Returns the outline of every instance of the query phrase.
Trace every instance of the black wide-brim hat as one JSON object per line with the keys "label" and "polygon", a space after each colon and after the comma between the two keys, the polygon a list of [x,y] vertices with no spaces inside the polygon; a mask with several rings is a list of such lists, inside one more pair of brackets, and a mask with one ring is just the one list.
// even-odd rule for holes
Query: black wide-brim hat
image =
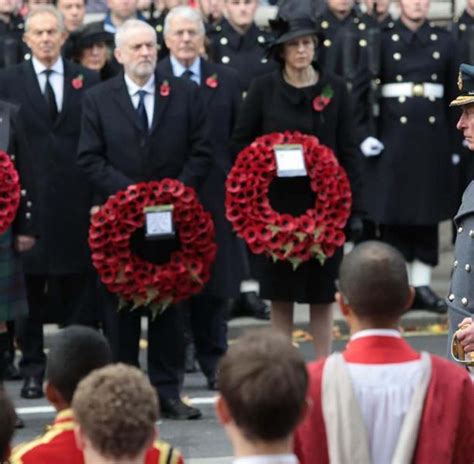
{"label": "black wide-brim hat", "polygon": [[318,29],[314,21],[309,17],[299,17],[287,19],[284,17],[280,16],[275,19],[269,21],[269,22],[273,36],[273,40],[268,45],[268,51],[270,52],[278,46],[294,39],[308,35],[319,36],[320,31]]}
{"label": "black wide-brim hat", "polygon": [[460,67],[458,79],[458,87],[461,94],[454,100],[450,104],[451,107],[456,106],[462,106],[474,103],[474,66],[467,64],[461,64]]}
{"label": "black wide-brim hat", "polygon": [[73,33],[74,47],[77,52],[79,52],[87,48],[91,47],[95,44],[104,42],[108,45],[112,45],[114,40],[114,35],[104,30],[102,21],[87,24],[78,30]]}

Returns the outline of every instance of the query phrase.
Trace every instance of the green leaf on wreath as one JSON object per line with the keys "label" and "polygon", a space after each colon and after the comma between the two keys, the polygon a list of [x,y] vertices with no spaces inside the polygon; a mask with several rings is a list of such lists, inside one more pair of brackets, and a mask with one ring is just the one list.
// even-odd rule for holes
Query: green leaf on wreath
{"label": "green leaf on wreath", "polygon": [[114,283],[119,284],[126,282],[127,279],[126,278],[123,270],[119,270],[118,274],[117,275]]}
{"label": "green leaf on wreath", "polygon": [[204,284],[203,283],[198,274],[195,272],[188,269],[190,274],[191,279],[196,282],[200,284]]}
{"label": "green leaf on wreath", "polygon": [[302,232],[297,232],[294,234],[300,242],[302,242],[306,239],[307,235],[306,233]]}
{"label": "green leaf on wreath", "polygon": [[312,254],[316,257],[323,252],[322,251],[321,245],[317,244],[314,244],[310,249],[311,254]]}
{"label": "green leaf on wreath", "polygon": [[278,260],[278,256],[276,254],[272,253],[271,252],[271,257],[274,263],[276,263]]}
{"label": "green leaf on wreath", "polygon": [[271,224],[267,225],[266,228],[272,232],[272,237],[276,235],[277,233],[281,231],[281,228],[278,226]]}
{"label": "green leaf on wreath", "polygon": [[316,259],[318,260],[321,265],[324,265],[325,262],[327,257],[322,253],[320,253],[316,255]]}
{"label": "green leaf on wreath", "polygon": [[313,236],[314,240],[317,240],[321,232],[321,228],[316,228],[314,232],[313,231]]}
{"label": "green leaf on wreath", "polygon": [[286,243],[282,248],[285,253],[285,257],[289,255],[293,249],[294,247],[292,243]]}
{"label": "green leaf on wreath", "polygon": [[149,311],[151,312],[153,322],[163,311],[162,306],[162,302],[158,302],[160,301],[152,303],[148,306]]}
{"label": "green leaf on wreath", "polygon": [[297,271],[296,270],[302,262],[302,260],[298,258],[289,258],[288,262],[289,261],[292,265],[293,269],[293,271]]}
{"label": "green leaf on wreath", "polygon": [[131,311],[133,311],[140,307],[144,306],[145,304],[145,300],[142,298],[136,298],[133,303],[133,306],[131,307]]}
{"label": "green leaf on wreath", "polygon": [[151,305],[149,304],[158,297],[159,293],[159,291],[152,287],[148,287],[147,290],[147,298],[145,304],[145,306]]}
{"label": "green leaf on wreath", "polygon": [[119,297],[118,304],[118,311],[120,311],[124,309],[128,306],[129,302],[123,298],[121,297]]}

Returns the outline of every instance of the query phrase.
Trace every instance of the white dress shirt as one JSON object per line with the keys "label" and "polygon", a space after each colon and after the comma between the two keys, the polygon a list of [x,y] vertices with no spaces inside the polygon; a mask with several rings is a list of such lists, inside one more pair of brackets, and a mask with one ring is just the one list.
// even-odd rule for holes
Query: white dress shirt
{"label": "white dress shirt", "polygon": [[[420,380],[421,360],[387,364],[371,364],[347,363],[354,391],[363,416],[370,442],[370,449],[373,463],[382,464],[390,464],[398,441],[403,421],[408,410],[415,390]],[[402,337],[397,330],[381,329],[372,329],[358,332],[351,337],[351,341],[359,338],[375,336]]]}
{"label": "white dress shirt", "polygon": [[237,458],[233,459],[233,464],[298,464],[298,460],[295,454],[282,454],[280,455],[260,455]]}
{"label": "white dress shirt", "polygon": [[49,68],[48,68],[34,57],[31,60],[36,75],[37,77],[41,92],[44,95],[47,77],[44,71],[50,69],[52,72],[49,78],[50,84],[54,92],[58,113],[62,110],[64,90],[64,64],[61,57]]}
{"label": "white dress shirt", "polygon": [[152,75],[144,86],[140,87],[125,74],[124,75],[125,83],[133,105],[136,110],[139,103],[139,96],[138,91],[143,90],[147,92],[144,98],[144,103],[148,121],[149,128],[151,128],[153,120],[155,99],[155,76],[153,73]]}
{"label": "white dress shirt", "polygon": [[190,70],[192,73],[191,80],[200,85],[201,83],[201,74],[200,57],[197,57],[192,64],[188,67],[183,66],[174,56],[170,55],[170,59],[171,65],[173,71],[173,75],[177,77],[183,77],[183,73],[187,70]]}

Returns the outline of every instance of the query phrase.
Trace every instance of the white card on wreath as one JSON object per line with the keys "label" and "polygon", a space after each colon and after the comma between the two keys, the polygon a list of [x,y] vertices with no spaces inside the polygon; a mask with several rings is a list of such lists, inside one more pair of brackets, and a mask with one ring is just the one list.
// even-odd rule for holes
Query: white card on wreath
{"label": "white card on wreath", "polygon": [[154,206],[145,208],[145,221],[146,237],[154,239],[170,237],[175,235],[173,220],[173,205],[161,205],[159,206]]}
{"label": "white card on wreath", "polygon": [[274,150],[277,167],[277,177],[292,177],[307,176],[307,172],[303,152],[303,146],[298,144],[283,144],[279,145],[275,145]]}

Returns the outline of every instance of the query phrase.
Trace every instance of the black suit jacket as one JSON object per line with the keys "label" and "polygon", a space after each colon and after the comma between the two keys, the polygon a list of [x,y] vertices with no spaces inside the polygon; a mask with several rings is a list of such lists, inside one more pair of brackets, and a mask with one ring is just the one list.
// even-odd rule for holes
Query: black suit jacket
{"label": "black suit jacket", "polygon": [[[34,161],[33,171],[38,189],[38,198],[36,211],[40,238],[34,248],[23,255],[26,272],[36,274],[63,274],[83,272],[88,269],[90,262],[87,242],[91,193],[87,181],[75,164],[79,134],[83,94],[85,89],[98,82],[99,78],[97,74],[71,62],[64,61],[64,92],[62,109],[54,123],[49,117],[45,100],[43,96],[31,60],[0,71],[0,97],[20,105],[19,118],[27,134],[28,142]],[[74,88],[72,81],[82,75],[82,88]]]}
{"label": "black suit jacket", "polygon": [[[201,79],[200,92],[203,98],[208,114],[208,120],[212,130],[211,134],[213,146],[213,165],[199,193],[200,198],[205,208],[212,213],[215,225],[218,250],[211,280],[206,287],[205,291],[215,296],[234,297],[239,294],[240,283],[247,271],[247,265],[245,257],[243,244],[234,234],[225,216],[225,181],[233,161],[229,145],[234,126],[236,122],[241,101],[241,94],[238,73],[231,68],[207,62],[201,58]],[[157,70],[165,76],[173,76],[173,70],[169,56],[157,64]],[[218,86],[214,88],[208,83],[208,78],[214,78]]]}
{"label": "black suit jacket", "polygon": [[[96,87],[85,96],[81,136],[79,147],[78,162],[92,184],[101,201],[105,201],[108,197],[132,184],[142,181],[160,180],[166,177],[176,178],[193,187],[198,188],[208,173],[211,162],[211,147],[209,141],[209,133],[203,102],[197,87],[186,81],[171,77],[165,78],[156,73],[155,107],[151,130],[147,133],[142,130],[139,118],[128,93],[123,73]],[[166,80],[170,88],[169,96],[161,96],[160,89]]]}

